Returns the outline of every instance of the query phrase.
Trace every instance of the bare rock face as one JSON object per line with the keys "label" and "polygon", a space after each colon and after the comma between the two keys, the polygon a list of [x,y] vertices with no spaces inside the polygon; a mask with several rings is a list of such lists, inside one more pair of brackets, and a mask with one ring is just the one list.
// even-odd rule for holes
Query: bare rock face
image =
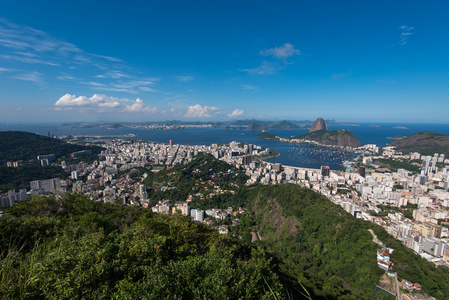
{"label": "bare rock face", "polygon": [[316,131],[323,130],[328,131],[328,128],[326,123],[324,119],[320,118],[318,118],[313,124],[311,128],[310,129],[309,133]]}

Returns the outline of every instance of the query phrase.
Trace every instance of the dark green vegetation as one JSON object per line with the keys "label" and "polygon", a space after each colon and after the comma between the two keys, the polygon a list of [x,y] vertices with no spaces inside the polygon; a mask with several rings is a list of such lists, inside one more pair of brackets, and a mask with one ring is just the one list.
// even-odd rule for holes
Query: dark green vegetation
{"label": "dark green vegetation", "polygon": [[[185,167],[179,167],[153,174],[147,182],[152,189],[152,197],[157,195],[157,199],[184,200],[187,195],[202,194],[191,201],[190,207],[205,209],[212,208],[243,207],[248,211],[244,217],[238,217],[241,222],[238,226],[229,226],[231,233],[247,241],[251,240],[251,231],[258,231],[263,240],[255,242],[267,251],[275,256],[281,272],[281,277],[294,295],[299,295],[302,290],[301,283],[312,294],[314,299],[382,299],[383,296],[372,290],[383,271],[377,267],[376,252],[378,246],[374,243],[368,229],[373,228],[377,232],[384,232],[382,228],[374,224],[355,219],[341,208],[319,194],[296,185],[286,184],[271,186],[254,185],[235,188],[229,182],[243,182],[247,178],[242,174],[232,176],[240,171],[220,162],[216,162],[212,156],[202,156]],[[422,284],[425,291],[445,300],[449,295],[446,284],[449,280],[449,273],[443,269],[436,270],[434,265],[420,258],[411,250],[403,246],[398,247],[400,255],[393,255],[394,271],[404,278],[408,279],[408,274],[415,268],[419,268],[427,276],[428,282],[422,282],[415,276],[409,279]],[[206,197],[216,185],[220,186],[226,184],[221,190],[232,189],[234,194],[227,192]],[[163,192],[153,187],[167,186],[169,181],[179,188]],[[394,250],[398,242],[390,244],[389,239],[380,239]],[[411,210],[406,207],[400,211],[411,219]],[[435,285],[444,290],[444,296],[436,293]],[[231,224],[230,220],[225,220],[223,224]],[[221,181],[222,175],[226,180]]]}
{"label": "dark green vegetation", "polygon": [[[421,258],[389,235],[379,226],[356,219],[318,193],[290,184],[271,186],[254,185],[244,186],[247,177],[243,172],[215,159],[209,155],[201,155],[189,164],[150,174],[146,181],[150,198],[185,201],[189,195],[193,196],[190,206],[203,209],[212,208],[243,207],[247,212],[239,218],[239,224],[232,227],[230,218],[223,221],[236,236],[241,236],[242,242],[227,236],[220,236],[203,225],[194,223],[179,215],[170,216],[156,215],[147,210],[94,202],[78,195],[68,195],[62,199],[40,198],[6,210],[5,215],[0,219],[1,281],[0,291],[10,298],[41,297],[45,295],[50,298],[201,298],[213,299],[232,298],[274,298],[271,290],[281,298],[287,294],[300,299],[307,289],[314,299],[385,299],[383,295],[372,290],[383,271],[377,267],[376,254],[377,247],[367,229],[372,228],[381,240],[395,250],[392,255],[393,269],[402,278],[422,284],[424,291],[440,299],[449,299],[449,271],[438,268]],[[251,231],[257,231],[263,239],[250,245]]]}
{"label": "dark green vegetation", "polygon": [[314,131],[310,133],[298,136],[292,137],[290,139],[303,139],[315,141],[323,145],[343,146],[354,147],[358,147],[363,145],[355,136],[352,132],[346,129],[341,129],[337,130],[331,131],[322,130]]}
{"label": "dark green vegetation", "polygon": [[395,141],[389,144],[395,147],[400,151],[404,153],[418,152],[423,155],[432,155],[435,153],[443,154],[444,153],[447,157],[449,154],[449,136],[442,134],[430,132],[421,132],[405,138]]}
{"label": "dark green vegetation", "polygon": [[378,268],[375,255],[378,247],[372,241],[372,237],[367,229],[372,225],[354,218],[322,196],[309,190],[288,184],[284,185],[259,187],[252,190],[251,195],[255,215],[261,216],[260,233],[263,238],[262,244],[279,259],[281,271],[295,279],[295,284],[300,283],[313,293],[315,299],[382,299],[382,296],[372,290],[383,271]]}
{"label": "dark green vegetation", "polygon": [[83,196],[69,194],[61,198],[35,198],[29,203],[24,202],[8,209],[0,220],[0,260],[0,298],[7,299],[175,299],[283,299],[285,291],[275,271],[275,267],[263,249],[222,235],[202,224],[192,222],[188,218],[178,215],[169,216],[154,214],[150,211],[116,204],[105,204],[92,201]]}
{"label": "dark green vegetation", "polygon": [[[153,205],[164,198],[172,201],[186,201],[189,195],[202,194],[197,198],[203,198],[203,201],[208,201],[214,207],[225,208],[231,205],[225,199],[234,199],[231,195],[230,191],[239,191],[239,187],[243,186],[248,178],[243,171],[236,169],[224,162],[217,160],[212,155],[199,155],[189,164],[177,166],[171,169],[164,169],[156,173],[149,172],[149,176],[144,180],[148,190],[148,195]],[[220,190],[227,191],[219,195],[214,191],[216,186],[220,186]],[[215,197],[208,197],[209,193],[217,194]],[[241,203],[245,203],[244,198]]]}
{"label": "dark green vegetation", "polygon": [[265,139],[278,140],[278,137],[276,135],[266,132],[264,132],[259,134],[255,137]]}
{"label": "dark green vegetation", "polygon": [[96,146],[83,146],[66,143],[60,140],[27,132],[13,131],[0,131],[0,165],[4,165],[7,161],[15,161],[24,160],[22,161],[36,160],[37,155],[43,155],[54,154],[57,159],[78,151],[85,150],[91,150],[94,155],[100,153],[103,148]]}
{"label": "dark green vegetation", "polygon": [[[415,174],[419,174],[421,169],[420,164],[423,163],[419,160],[415,160],[411,161],[407,159],[395,159],[381,158],[377,158],[374,162],[374,164],[378,164],[382,167],[388,167],[391,171],[395,172],[399,169],[405,169]],[[413,164],[414,163],[418,163],[420,165]]]}
{"label": "dark green vegetation", "polygon": [[[29,188],[29,182],[33,180],[39,180],[48,179],[56,177],[63,179],[67,177],[66,173],[60,167],[54,166],[48,166],[42,167],[37,160],[37,155],[43,155],[54,154],[57,160],[63,158],[69,163],[77,163],[82,159],[87,162],[91,162],[96,159],[103,148],[96,146],[83,146],[66,143],[57,139],[26,132],[12,131],[1,131],[0,136],[0,190],[4,192],[13,189]],[[92,156],[85,156],[77,158],[70,158],[69,154],[83,150],[91,150]],[[21,161],[25,162],[26,164],[17,168],[11,167],[6,167],[6,162],[11,161]]]}
{"label": "dark green vegetation", "polygon": [[57,178],[64,179],[68,177],[68,173],[64,171],[61,167],[51,166],[47,166],[43,167],[34,163],[33,165],[29,165],[21,166],[16,168],[0,166],[0,192],[6,192],[13,189],[18,190],[23,188],[28,189],[30,188],[30,182],[36,180],[41,180],[53,178]]}

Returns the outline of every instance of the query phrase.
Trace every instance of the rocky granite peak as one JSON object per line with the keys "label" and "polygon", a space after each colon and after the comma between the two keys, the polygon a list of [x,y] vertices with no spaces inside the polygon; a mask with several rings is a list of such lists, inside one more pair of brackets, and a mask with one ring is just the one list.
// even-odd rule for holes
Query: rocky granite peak
{"label": "rocky granite peak", "polygon": [[313,124],[311,128],[310,129],[309,133],[316,131],[318,131],[323,130],[328,131],[328,128],[326,123],[324,119],[320,118],[318,118]]}

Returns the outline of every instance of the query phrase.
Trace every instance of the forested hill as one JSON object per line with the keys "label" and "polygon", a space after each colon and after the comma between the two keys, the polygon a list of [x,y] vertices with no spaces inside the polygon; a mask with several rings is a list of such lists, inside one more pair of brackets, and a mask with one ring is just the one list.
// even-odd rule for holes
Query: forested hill
{"label": "forested hill", "polygon": [[412,135],[408,137],[391,142],[390,145],[395,146],[400,151],[404,153],[418,152],[423,155],[432,155],[435,153],[445,154],[447,158],[449,155],[449,136],[442,134],[430,132],[421,132]]}
{"label": "forested hill", "polygon": [[351,131],[346,129],[341,129],[337,130],[331,131],[324,130],[320,130],[312,132],[299,136],[291,137],[291,139],[301,139],[312,140],[317,142],[323,145],[342,146],[355,147],[359,147],[363,145]]}
{"label": "forested hill", "polygon": [[[242,207],[248,210],[248,215],[240,217],[242,224],[237,230],[230,226],[231,232],[235,232],[244,238],[250,236],[251,231],[257,231],[263,240],[256,242],[276,257],[282,273],[294,287],[293,290],[301,290],[301,283],[317,299],[383,299],[373,289],[383,271],[377,265],[376,252],[379,246],[373,242],[369,229],[373,229],[383,242],[395,250],[392,255],[393,270],[398,272],[400,278],[421,283],[424,290],[440,299],[449,299],[449,271],[438,268],[392,238],[379,226],[355,218],[320,194],[292,184],[242,186],[245,176],[233,168],[225,166],[210,156],[200,156],[184,167],[180,166],[149,175],[145,182],[149,190],[149,199],[156,200],[169,199],[173,201],[185,201],[189,195],[200,194],[188,204],[193,208],[207,209],[212,208]],[[233,193],[226,192],[218,194],[210,190],[215,186],[220,186],[223,191],[233,189]],[[160,189],[170,183],[176,188],[164,192]],[[216,195],[206,197],[210,192]]]}
{"label": "forested hill", "polygon": [[35,160],[38,155],[54,154],[58,158],[69,155],[71,153],[83,150],[91,150],[93,154],[98,154],[103,148],[96,146],[85,146],[70,144],[57,139],[35,134],[34,133],[15,131],[0,131],[0,165],[4,165],[8,161],[15,161],[22,160],[26,161],[31,159]]}
{"label": "forested hill", "polygon": [[[374,286],[383,272],[377,265],[377,248],[368,229],[372,229],[382,241],[395,250],[391,256],[394,271],[402,278],[421,284],[425,292],[439,299],[449,299],[449,271],[438,267],[419,256],[386,233],[381,227],[355,218],[320,194],[293,184],[282,184],[271,186],[257,185],[243,186],[247,178],[244,173],[209,155],[200,155],[188,164],[148,174],[145,182],[150,200],[185,201],[191,195],[190,207],[203,209],[214,208],[242,207],[244,212],[238,218],[238,225],[228,219],[222,221],[229,226],[230,235],[221,235],[202,224],[191,222],[186,216],[154,214],[149,210],[132,207],[94,202],[82,196],[68,193],[65,197],[33,199],[30,203],[23,202],[6,210],[0,221],[0,261],[0,298],[81,298],[104,299],[114,298],[187,299],[302,299],[304,294],[310,293],[313,299],[387,299],[385,295],[374,292]],[[262,238],[251,245],[232,236],[251,240],[251,231]]]}
{"label": "forested hill", "polygon": [[438,299],[449,299],[449,271],[445,268],[438,268],[392,237],[381,226],[354,218],[340,207],[334,204],[325,197],[310,190],[291,184],[283,184],[274,186],[258,186],[250,189],[246,195],[250,202],[252,210],[260,221],[258,228],[262,239],[261,244],[278,258],[281,271],[294,278],[314,294],[316,299],[376,299],[383,298],[372,290],[383,272],[377,265],[376,252],[378,245],[374,243],[368,229],[372,229],[382,241],[395,250],[391,257],[393,264],[393,272],[397,272],[400,278],[421,283],[425,291]]}
{"label": "forested hill", "polygon": [[285,291],[276,272],[276,267],[264,250],[225,235],[219,235],[217,231],[180,215],[153,214],[150,210],[91,201],[87,197],[68,193],[65,197],[35,198],[29,203],[24,201],[8,209],[0,219],[0,299],[202,299],[287,299]]}

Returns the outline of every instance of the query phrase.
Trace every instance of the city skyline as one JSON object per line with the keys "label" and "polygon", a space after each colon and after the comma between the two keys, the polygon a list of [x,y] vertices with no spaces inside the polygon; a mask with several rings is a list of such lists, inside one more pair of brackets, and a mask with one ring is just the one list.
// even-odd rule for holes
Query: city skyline
{"label": "city skyline", "polygon": [[303,2],[245,1],[210,2],[200,1],[129,2],[125,5],[112,1],[64,3],[46,3],[1,1],[0,26],[0,122],[120,121],[125,122],[174,120],[193,121],[224,121],[238,119],[313,120],[319,117],[341,121],[447,123],[449,80],[448,40],[443,37],[449,26],[446,16],[449,4],[443,1],[398,1],[394,2],[326,1]]}

